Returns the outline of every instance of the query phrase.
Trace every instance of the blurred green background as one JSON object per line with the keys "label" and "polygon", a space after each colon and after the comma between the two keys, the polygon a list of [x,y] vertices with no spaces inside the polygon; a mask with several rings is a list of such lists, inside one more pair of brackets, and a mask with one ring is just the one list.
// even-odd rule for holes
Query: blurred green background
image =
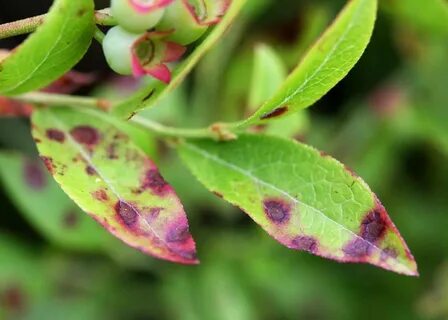
{"label": "blurred green background", "polygon": [[[162,172],[175,188],[185,205],[201,262],[199,266],[183,266],[152,259],[122,245],[76,208],[51,180],[37,160],[27,119],[0,117],[0,319],[206,319],[229,320],[262,319],[448,319],[448,3],[443,0],[382,0],[372,41],[363,57],[349,76],[313,107],[292,120],[270,129],[270,133],[294,137],[329,153],[353,169],[366,180],[382,201],[411,249],[419,265],[420,278],[411,278],[398,275],[366,265],[341,264],[284,248],[269,237],[245,215],[207,192],[190,176],[170,149],[147,136],[143,137],[147,151],[157,160]],[[342,0],[250,0],[243,14],[219,45],[206,56],[184,85],[154,108],[142,114],[170,125],[199,126],[218,120],[234,120],[249,113],[248,94],[253,72],[254,50],[260,43],[270,46],[291,71],[307,48],[335,16],[344,4]],[[126,96],[137,84],[129,79],[117,79],[108,70],[97,43],[76,69],[85,72],[93,72],[98,82],[81,89],[76,93],[106,96]],[[17,0],[12,2],[1,0],[0,5],[0,23],[6,22],[45,12],[52,1],[36,0]],[[12,48],[24,38],[0,40],[0,47]],[[108,1],[97,1],[98,9],[106,6]]]}

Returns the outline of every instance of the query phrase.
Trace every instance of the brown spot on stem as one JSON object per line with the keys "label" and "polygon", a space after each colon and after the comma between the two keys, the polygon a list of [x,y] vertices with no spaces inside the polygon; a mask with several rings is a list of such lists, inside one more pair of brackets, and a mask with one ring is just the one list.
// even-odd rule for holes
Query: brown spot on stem
{"label": "brown spot on stem", "polygon": [[278,117],[282,115],[288,111],[288,107],[287,106],[283,106],[278,108],[277,108],[272,111],[265,114],[260,117],[260,120],[264,120],[273,118]]}
{"label": "brown spot on stem", "polygon": [[133,226],[137,221],[138,219],[138,214],[137,212],[132,206],[125,202],[121,200],[117,202],[115,206],[115,210],[117,214],[125,225],[129,227]]}
{"label": "brown spot on stem", "polygon": [[55,129],[47,129],[46,131],[46,135],[48,139],[62,143],[65,141],[65,134],[61,130]]}
{"label": "brown spot on stem", "polygon": [[78,126],[74,128],[70,131],[70,132],[73,138],[79,143],[84,144],[89,146],[93,146],[99,142],[99,134],[97,130],[96,129],[89,126]]}
{"label": "brown spot on stem", "polygon": [[311,253],[315,253],[318,249],[318,241],[312,237],[306,236],[298,236],[292,240],[291,245],[292,248],[298,250],[306,251]]}
{"label": "brown spot on stem", "polygon": [[268,199],[263,202],[263,207],[266,214],[269,219],[275,223],[280,223],[278,224],[284,223],[288,221],[290,217],[290,211],[291,209],[289,205],[282,200],[278,199]]}
{"label": "brown spot on stem", "polygon": [[42,190],[46,185],[47,184],[47,180],[44,172],[41,167],[40,163],[32,161],[25,161],[24,163],[23,174],[24,179],[26,183],[30,188],[35,190],[38,191]]}

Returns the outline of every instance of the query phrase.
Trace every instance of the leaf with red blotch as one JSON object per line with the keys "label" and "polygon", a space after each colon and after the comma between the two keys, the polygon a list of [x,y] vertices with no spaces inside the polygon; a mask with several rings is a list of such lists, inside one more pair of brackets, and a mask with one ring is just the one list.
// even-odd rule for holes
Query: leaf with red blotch
{"label": "leaf with red blotch", "polygon": [[39,152],[47,167],[61,187],[78,205],[111,233],[129,245],[153,256],[175,262],[190,264],[198,263],[194,241],[189,232],[188,221],[181,203],[171,186],[165,181],[152,161],[130,139],[128,135],[118,129],[120,121],[93,110],[76,110],[68,108],[38,110],[32,116],[33,132]]}
{"label": "leaf with red blotch", "polygon": [[179,151],[184,161],[196,177],[211,191],[222,196],[226,200],[239,207],[279,242],[291,249],[307,251],[313,254],[343,262],[358,262],[369,263],[389,270],[408,275],[417,275],[417,266],[407,246],[379,200],[362,179],[354,174],[338,161],[306,145],[279,137],[243,134],[237,140],[228,142],[217,142],[209,140],[195,140],[180,143]]}
{"label": "leaf with red blotch", "polygon": [[42,90],[43,92],[65,94],[69,94],[73,93],[77,91],[83,87],[91,85],[97,80],[97,76],[92,73],[86,73],[80,72],[73,70],[71,70],[49,85]]}
{"label": "leaf with red blotch", "polygon": [[17,101],[6,97],[1,97],[0,95],[0,117],[29,117],[31,114],[33,110],[33,105],[26,103]]}

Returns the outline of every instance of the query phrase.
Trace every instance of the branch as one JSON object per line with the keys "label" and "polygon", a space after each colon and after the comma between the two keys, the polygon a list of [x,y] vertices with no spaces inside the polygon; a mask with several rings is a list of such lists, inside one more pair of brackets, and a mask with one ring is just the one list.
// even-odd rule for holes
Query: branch
{"label": "branch", "polygon": [[[46,14],[41,15],[3,24],[0,25],[0,39],[16,36],[33,32],[37,29],[37,27],[43,24]],[[95,12],[95,20],[96,24],[106,26],[112,26],[117,24],[117,23],[114,17],[109,14],[109,7]]]}
{"label": "branch", "polygon": [[216,140],[221,141],[226,141],[233,140],[238,137],[233,133],[224,129],[224,127],[219,124],[215,124],[207,128],[192,129],[188,128],[183,128],[169,127],[145,118],[135,116],[130,120],[141,127],[161,136],[170,137],[180,138],[195,139],[207,138]]}
{"label": "branch", "polygon": [[111,108],[112,102],[108,100],[104,99],[100,99],[88,97],[77,96],[57,94],[53,94],[41,92],[32,92],[24,94],[10,97],[10,99],[16,100],[29,103],[46,105],[51,106],[65,106],[86,107],[97,108],[107,112]]}

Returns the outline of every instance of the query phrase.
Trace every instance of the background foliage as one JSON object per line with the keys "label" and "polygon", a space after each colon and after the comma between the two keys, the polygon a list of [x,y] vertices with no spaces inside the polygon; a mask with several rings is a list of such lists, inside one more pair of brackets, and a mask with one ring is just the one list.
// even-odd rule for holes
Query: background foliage
{"label": "background foliage", "polygon": [[[365,265],[344,265],[286,249],[274,241],[243,214],[205,191],[181,165],[177,157],[164,147],[146,146],[153,153],[163,174],[176,189],[189,214],[190,224],[198,245],[201,265],[193,267],[172,264],[147,257],[122,245],[72,207],[63,194],[51,186],[43,193],[39,186],[49,184],[50,180],[33,160],[36,154],[25,119],[0,119],[0,175],[2,179],[0,225],[0,319],[224,319],[430,319],[448,319],[448,166],[447,90],[448,20],[443,0],[410,0],[404,2],[382,0],[372,41],[362,59],[348,77],[306,113],[295,119],[293,134],[298,138],[336,157],[360,174],[383,201],[419,263],[420,278],[408,278]],[[244,16],[235,24],[226,37],[199,65],[188,81],[155,108],[142,114],[172,125],[193,126],[208,124],[212,120],[237,120],[246,112],[255,46],[262,44],[270,45],[290,69],[342,6],[344,1],[297,1],[251,0]],[[95,73],[98,81],[93,85],[82,88],[79,93],[106,96],[128,93],[136,84],[130,81],[117,80],[109,72],[99,47],[96,42],[76,70]],[[44,12],[51,1],[18,1],[0,4],[0,20],[6,22]],[[1,47],[13,47],[21,41],[21,37],[1,41]],[[18,150],[28,155],[27,160],[17,155]],[[23,182],[32,178],[32,187]],[[107,4],[96,1],[99,9]]]}

